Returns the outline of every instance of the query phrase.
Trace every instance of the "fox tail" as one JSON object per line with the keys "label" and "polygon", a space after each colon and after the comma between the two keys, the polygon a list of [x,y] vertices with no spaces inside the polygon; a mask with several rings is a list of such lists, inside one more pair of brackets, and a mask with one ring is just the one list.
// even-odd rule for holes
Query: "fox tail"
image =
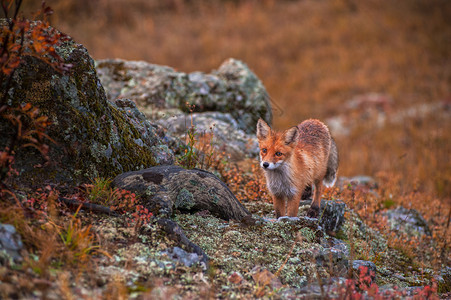
{"label": "fox tail", "polygon": [[329,154],[327,169],[326,174],[323,180],[323,184],[327,187],[329,188],[333,186],[335,184],[337,177],[338,166],[339,162],[338,151],[336,144],[333,138],[331,140],[331,144]]}

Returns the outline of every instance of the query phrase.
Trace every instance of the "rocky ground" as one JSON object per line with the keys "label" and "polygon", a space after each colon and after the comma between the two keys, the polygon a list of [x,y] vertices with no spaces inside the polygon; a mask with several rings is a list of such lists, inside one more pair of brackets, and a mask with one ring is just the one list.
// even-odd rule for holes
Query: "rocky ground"
{"label": "rocky ground", "polygon": [[[399,296],[425,295],[425,287],[434,280],[440,287],[445,288],[450,284],[450,268],[446,267],[440,271],[418,265],[416,260],[398,250],[389,247],[386,238],[376,231],[367,227],[355,213],[347,208],[345,221],[336,232],[326,232],[320,221],[306,217],[308,205],[300,206],[300,218],[275,220],[269,203],[248,202],[243,205],[251,212],[255,222],[226,221],[216,217],[205,211],[185,215],[176,210],[171,219],[178,223],[188,239],[199,246],[209,258],[206,262],[199,253],[191,252],[159,226],[156,219],[140,228],[130,226],[122,217],[102,216],[81,212],[82,221],[91,225],[107,255],[95,251],[87,267],[74,274],[68,268],[53,266],[47,280],[40,280],[40,274],[29,268],[21,268],[20,264],[28,253],[11,225],[2,225],[0,239],[2,247],[2,296],[60,299],[65,289],[76,298],[95,298],[113,296],[117,297],[121,291],[131,298],[171,298],[175,299],[216,298],[233,298],[244,299],[264,297],[278,299],[341,297],[351,292],[367,295],[384,295],[389,298]],[[427,226],[416,212],[397,209],[387,212],[389,221],[400,230],[415,230],[421,235],[428,231]],[[367,287],[358,288],[360,281],[364,281],[358,272],[368,272]],[[356,287],[349,288],[350,284],[348,278],[353,278]],[[30,281],[24,282],[23,277]]]}

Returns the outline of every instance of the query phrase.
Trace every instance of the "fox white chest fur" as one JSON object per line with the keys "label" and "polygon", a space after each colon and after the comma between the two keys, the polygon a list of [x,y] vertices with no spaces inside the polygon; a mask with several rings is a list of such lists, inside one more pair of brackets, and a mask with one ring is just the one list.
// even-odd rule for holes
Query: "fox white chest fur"
{"label": "fox white chest fur", "polygon": [[266,178],[267,186],[271,194],[275,195],[281,198],[291,198],[295,196],[297,192],[292,176],[290,168],[288,163],[283,163],[273,169],[268,169],[264,171]]}

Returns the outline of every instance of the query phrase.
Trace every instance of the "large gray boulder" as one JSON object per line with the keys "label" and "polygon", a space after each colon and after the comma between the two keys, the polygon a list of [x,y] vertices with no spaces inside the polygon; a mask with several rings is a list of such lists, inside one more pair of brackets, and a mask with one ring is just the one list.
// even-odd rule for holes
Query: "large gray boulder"
{"label": "large gray boulder", "polygon": [[272,116],[269,97],[262,83],[252,71],[243,62],[233,59],[226,60],[218,69],[208,74],[200,72],[186,73],[178,72],[169,67],[156,65],[140,61],[128,61],[117,59],[97,60],[97,69],[101,81],[107,92],[108,98],[112,100],[119,98],[129,98],[136,102],[138,107],[144,111],[148,117],[152,118],[156,115],[158,110],[175,108],[187,113],[191,112],[187,104],[194,105],[194,112],[216,111],[231,114],[236,121],[238,128],[248,133],[252,133],[260,116],[271,124]]}
{"label": "large gray boulder", "polygon": [[[8,93],[8,104],[13,108],[28,102],[39,108],[42,115],[48,116],[52,123],[48,128],[47,133],[56,143],[50,144],[49,161],[44,168],[44,160],[38,152],[30,148],[22,148],[16,153],[15,167],[20,173],[20,183],[30,182],[36,184],[46,180],[77,183],[99,176],[111,177],[123,172],[149,167],[154,165],[173,162],[173,152],[165,147],[157,130],[136,113],[125,113],[131,109],[129,104],[120,103],[117,105],[108,101],[103,88],[97,76],[93,60],[84,46],[69,39],[56,47],[56,51],[61,57],[63,63],[73,65],[68,74],[62,74],[40,59],[32,56],[25,56],[23,62],[13,75],[12,86]],[[9,121],[2,119],[0,123],[0,151],[6,147],[16,131]],[[1,86],[0,95],[2,97],[6,86]]]}

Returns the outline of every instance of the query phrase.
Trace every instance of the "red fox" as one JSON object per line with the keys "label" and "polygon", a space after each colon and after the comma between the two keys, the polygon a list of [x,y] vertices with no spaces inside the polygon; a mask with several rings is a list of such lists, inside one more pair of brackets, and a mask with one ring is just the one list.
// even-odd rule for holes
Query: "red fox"
{"label": "red fox", "polygon": [[265,173],[268,189],[272,195],[276,218],[283,216],[296,217],[298,213],[299,205],[304,190],[315,186],[313,200],[308,215],[314,217],[318,216],[321,200],[322,186],[331,187],[336,183],[338,165],[338,152],[337,147],[326,125],[315,119],[309,119],[296,126],[282,132],[272,130],[268,124],[260,118],[257,124],[257,134],[260,150],[260,164]]}

